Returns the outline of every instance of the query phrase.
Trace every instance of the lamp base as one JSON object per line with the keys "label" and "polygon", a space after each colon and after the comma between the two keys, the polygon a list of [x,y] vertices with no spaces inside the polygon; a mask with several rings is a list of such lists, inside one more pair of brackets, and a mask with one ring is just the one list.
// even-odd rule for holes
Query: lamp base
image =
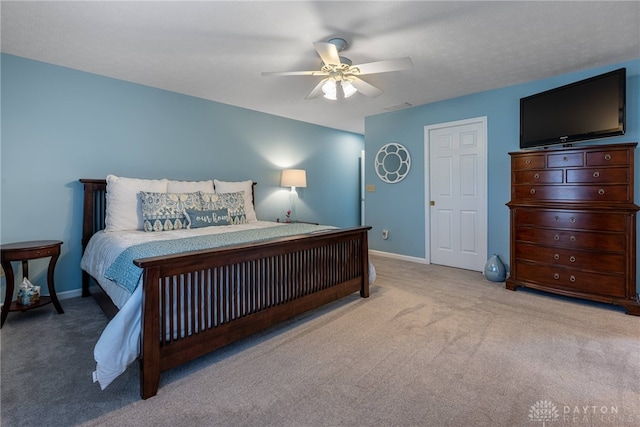
{"label": "lamp base", "polygon": [[294,187],[293,186],[289,195],[291,208],[290,209],[290,214],[288,218],[287,217],[287,222],[291,222],[295,221],[296,217],[296,200],[298,197],[298,195]]}

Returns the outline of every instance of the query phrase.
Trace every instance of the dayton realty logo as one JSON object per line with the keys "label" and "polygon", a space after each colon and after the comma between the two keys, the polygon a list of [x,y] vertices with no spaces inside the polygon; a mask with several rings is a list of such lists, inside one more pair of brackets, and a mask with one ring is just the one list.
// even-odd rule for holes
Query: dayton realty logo
{"label": "dayton realty logo", "polygon": [[529,421],[542,422],[542,426],[545,427],[547,422],[554,422],[558,420],[560,416],[559,412],[556,405],[552,402],[547,400],[542,400],[544,401],[539,401],[532,405],[529,411]]}

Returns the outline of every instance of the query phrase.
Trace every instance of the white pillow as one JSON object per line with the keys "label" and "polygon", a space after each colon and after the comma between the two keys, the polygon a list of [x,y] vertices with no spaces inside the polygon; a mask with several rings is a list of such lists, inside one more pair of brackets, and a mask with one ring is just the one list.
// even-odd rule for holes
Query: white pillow
{"label": "white pillow", "polygon": [[253,199],[253,182],[250,180],[246,181],[228,182],[215,179],[214,182],[215,188],[215,192],[223,194],[226,193],[232,193],[244,191],[246,220],[250,221],[257,221],[257,216],[254,208]]}
{"label": "white pillow", "polygon": [[107,184],[106,201],[105,231],[142,230],[144,226],[142,212],[141,200],[139,196],[139,191],[156,192],[167,192],[168,184],[168,179],[156,180],[129,178],[120,177],[113,175],[108,175],[106,179]]}
{"label": "white pillow", "polygon": [[199,181],[180,181],[168,180],[168,187],[167,191],[170,193],[190,193],[197,192],[214,193],[214,185],[213,180]]}

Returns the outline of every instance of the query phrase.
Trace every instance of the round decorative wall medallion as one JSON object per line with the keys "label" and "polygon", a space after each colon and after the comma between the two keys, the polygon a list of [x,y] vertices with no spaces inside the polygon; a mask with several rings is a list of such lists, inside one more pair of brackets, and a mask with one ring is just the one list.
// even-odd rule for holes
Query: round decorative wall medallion
{"label": "round decorative wall medallion", "polygon": [[396,143],[389,143],[380,148],[375,159],[375,169],[376,173],[381,180],[388,183],[398,183],[408,174],[411,164],[411,160],[409,152],[403,145]]}

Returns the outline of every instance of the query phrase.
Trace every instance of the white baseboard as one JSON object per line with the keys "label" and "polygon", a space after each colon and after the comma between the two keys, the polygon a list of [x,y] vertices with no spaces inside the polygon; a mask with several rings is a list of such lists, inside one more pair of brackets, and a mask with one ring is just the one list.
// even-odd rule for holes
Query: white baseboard
{"label": "white baseboard", "polygon": [[392,253],[374,250],[369,250],[369,253],[375,255],[383,257],[396,259],[411,262],[423,264],[430,264],[430,262],[424,258],[413,257],[409,256]]}
{"label": "white baseboard", "polygon": [[75,289],[77,290],[73,290],[61,292],[56,292],[56,294],[59,300],[69,299],[72,298],[79,297],[83,294],[81,289]]}

